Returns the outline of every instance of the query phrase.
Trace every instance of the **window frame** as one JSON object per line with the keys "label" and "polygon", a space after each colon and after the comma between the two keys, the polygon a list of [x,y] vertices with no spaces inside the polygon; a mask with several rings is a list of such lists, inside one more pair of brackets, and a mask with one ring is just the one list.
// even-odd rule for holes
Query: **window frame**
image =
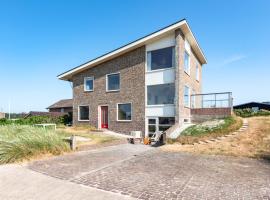
{"label": "window frame", "polygon": [[[93,92],[94,90],[94,76],[90,76],[88,77],[84,77],[84,91],[87,92]],[[88,80],[92,80],[93,84],[93,86],[92,90],[87,90],[86,87],[86,83]]]}
{"label": "window frame", "polygon": [[150,104],[149,106],[148,101],[148,87],[150,86],[165,85],[170,84],[174,84],[174,91],[175,89],[175,83],[165,83],[161,84],[149,85],[146,85],[145,91],[146,89],[146,106],[149,107],[164,106],[170,106],[175,105],[175,91],[174,94],[174,98],[173,103],[163,104]]}
{"label": "window frame", "polygon": [[[116,92],[120,91],[121,85],[121,79],[120,72],[116,72],[114,73],[106,74],[106,92]],[[119,89],[113,90],[109,90],[108,87],[109,81],[108,80],[108,76],[112,75],[116,75],[117,73],[119,76]]]}
{"label": "window frame", "polygon": [[[154,49],[147,51],[146,52],[146,72],[152,72],[163,71],[167,70],[174,69],[176,64],[175,55],[175,45],[171,46],[168,46],[155,49]],[[166,49],[164,48],[172,48],[173,52],[172,50],[172,67],[159,69],[152,70],[151,67],[153,66],[150,66],[150,69],[148,69],[148,62],[149,64],[148,57],[148,53],[152,53],[150,52],[159,50],[164,49]],[[151,64],[151,62],[149,63]],[[152,58],[151,59],[152,61]]]}
{"label": "window frame", "polygon": [[[87,122],[90,121],[90,106],[88,105],[78,105],[78,121],[83,122],[83,121]],[[88,118],[88,120],[81,120],[80,117],[81,117],[80,114],[80,107],[88,107],[89,111]]]}
{"label": "window frame", "polygon": [[[191,56],[189,52],[186,50],[185,49],[184,56],[184,71],[186,74],[190,76],[190,72],[191,68],[190,63],[191,58],[189,57]],[[188,56],[188,71],[186,71],[185,61],[185,57],[186,53]]]}
{"label": "window frame", "polygon": [[[132,117],[133,119],[132,115],[133,115],[132,103],[131,102],[127,102],[125,103],[117,103],[116,106],[117,107],[116,118],[117,122],[132,122]],[[119,112],[119,107],[117,106],[122,105],[124,104],[130,104],[131,108],[131,119],[129,120],[123,120],[119,119],[118,110]]]}
{"label": "window frame", "polygon": [[200,79],[200,73],[199,66],[200,65],[196,64],[196,81],[198,81],[199,83]]}
{"label": "window frame", "polygon": [[[186,108],[190,108],[190,87],[188,85],[184,85],[184,107]],[[187,86],[188,90],[188,105],[186,105],[185,98],[186,97],[185,93],[185,89]]]}
{"label": "window frame", "polygon": [[196,95],[195,97],[196,92],[193,88],[192,90],[192,95],[190,95],[191,97],[190,96],[191,101],[190,99],[191,103],[191,108],[196,108]]}

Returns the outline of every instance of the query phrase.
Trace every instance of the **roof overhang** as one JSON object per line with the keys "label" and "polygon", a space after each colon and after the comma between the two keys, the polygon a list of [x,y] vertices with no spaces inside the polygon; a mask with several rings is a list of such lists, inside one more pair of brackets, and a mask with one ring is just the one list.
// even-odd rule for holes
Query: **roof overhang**
{"label": "roof overhang", "polygon": [[73,75],[74,75],[85,70],[107,61],[119,56],[123,54],[150,43],[159,39],[167,35],[172,33],[176,30],[180,28],[183,33],[190,44],[192,48],[199,60],[201,64],[205,64],[208,62],[207,61],[200,47],[189,26],[186,20],[184,19],[157,31],[137,40],[121,47],[117,49],[103,55],[87,62],[81,65],[63,73],[57,76],[59,79],[64,80],[70,81]]}

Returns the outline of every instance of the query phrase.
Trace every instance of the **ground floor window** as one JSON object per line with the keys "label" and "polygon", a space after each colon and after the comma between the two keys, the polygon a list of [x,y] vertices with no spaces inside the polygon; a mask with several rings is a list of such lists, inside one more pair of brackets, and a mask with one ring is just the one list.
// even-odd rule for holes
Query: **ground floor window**
{"label": "ground floor window", "polygon": [[121,103],[117,104],[117,120],[120,121],[131,121],[132,119],[132,108],[131,103],[122,103],[120,104]]}
{"label": "ground floor window", "polygon": [[81,121],[88,121],[89,119],[89,106],[79,106],[78,109],[78,120]]}
{"label": "ground floor window", "polygon": [[148,135],[151,137],[152,134],[157,131],[165,131],[175,124],[175,117],[150,117],[152,118],[148,118]]}

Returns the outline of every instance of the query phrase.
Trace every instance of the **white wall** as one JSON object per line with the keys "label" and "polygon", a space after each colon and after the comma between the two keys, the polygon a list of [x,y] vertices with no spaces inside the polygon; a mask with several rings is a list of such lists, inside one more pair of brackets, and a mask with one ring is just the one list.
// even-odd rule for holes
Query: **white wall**
{"label": "white wall", "polygon": [[[145,101],[146,101],[145,113],[146,125],[145,129],[147,132],[148,128],[148,118],[151,117],[174,117],[175,115],[175,105],[147,105],[147,86],[149,85],[153,85],[170,83],[174,83],[175,79],[175,70],[174,68],[168,69],[164,69],[147,72],[147,63],[146,61],[145,71],[145,75],[146,93],[146,97]],[[147,58],[147,51],[150,51],[164,48],[168,47],[175,46],[175,39],[174,35],[170,35],[150,44],[146,44],[146,60]],[[146,135],[148,134],[146,131]]]}

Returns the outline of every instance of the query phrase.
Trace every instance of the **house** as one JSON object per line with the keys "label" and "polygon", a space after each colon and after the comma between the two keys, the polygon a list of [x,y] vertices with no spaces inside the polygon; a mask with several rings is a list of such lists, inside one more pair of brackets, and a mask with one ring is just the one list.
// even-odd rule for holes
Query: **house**
{"label": "house", "polygon": [[270,103],[268,102],[249,102],[247,103],[241,104],[233,106],[234,109],[242,109],[249,108],[255,111],[262,110],[260,109],[269,110],[270,112]]}
{"label": "house", "polygon": [[0,113],[0,119],[6,118],[5,117],[5,113],[1,112]]}
{"label": "house", "polygon": [[203,115],[208,116],[219,113],[231,113],[231,107],[227,107],[223,109],[215,107],[217,111],[204,113],[206,108],[201,108],[202,102],[202,67],[207,61],[186,20],[184,19],[119,48],[74,68],[59,75],[58,78],[73,83],[73,124],[89,124],[98,128],[107,128],[114,131],[122,133],[128,133],[135,130],[141,131],[147,135],[158,130],[162,131],[168,129],[175,124],[179,126],[192,120],[191,109],[195,110],[194,115]]}
{"label": "house", "polygon": [[41,116],[56,117],[60,117],[66,115],[66,113],[56,112],[46,112],[34,111],[30,111],[29,113],[24,116],[24,118],[26,118],[36,116]]}
{"label": "house", "polygon": [[71,115],[72,115],[73,109],[73,99],[64,99],[60,100],[48,107],[45,109],[48,109],[49,112],[58,112],[67,113]]}

